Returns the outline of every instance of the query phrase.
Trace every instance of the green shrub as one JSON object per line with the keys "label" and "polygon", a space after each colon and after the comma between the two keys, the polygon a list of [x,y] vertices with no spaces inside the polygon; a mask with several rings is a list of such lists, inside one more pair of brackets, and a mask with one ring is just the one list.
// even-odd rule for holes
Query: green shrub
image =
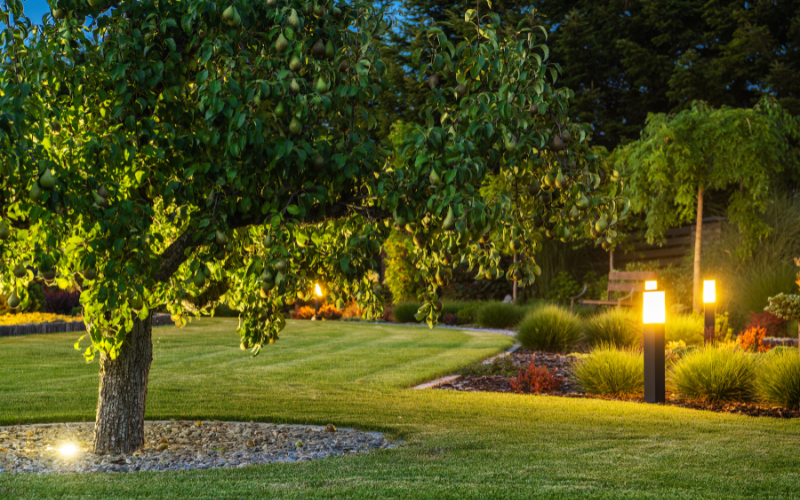
{"label": "green shrub", "polygon": [[487,302],[477,311],[477,323],[484,328],[502,329],[514,327],[522,320],[527,310],[523,308],[510,303],[498,302]]}
{"label": "green shrub", "polygon": [[23,312],[45,312],[45,306],[46,304],[44,290],[41,284],[35,281],[31,281],[27,288],[29,299],[28,305]]}
{"label": "green shrub", "polygon": [[510,377],[517,375],[521,369],[514,366],[512,356],[500,356],[489,363],[479,362],[457,371],[463,376],[487,376],[500,375]]}
{"label": "green shrub", "polygon": [[706,348],[689,353],[675,364],[669,376],[670,385],[673,392],[684,398],[711,402],[740,400],[745,401],[752,399],[754,393],[755,367],[754,358],[740,349],[724,345]]}
{"label": "green shrub", "polygon": [[410,257],[413,253],[413,244],[410,236],[403,231],[393,230],[384,244],[386,255],[385,263],[386,267],[384,283],[392,295],[392,301],[397,304],[415,297],[417,288],[414,278],[417,271]]}
{"label": "green shrub", "polygon": [[416,323],[418,322],[414,316],[418,311],[421,305],[419,303],[409,302],[405,302],[395,305],[392,309],[392,315],[396,323]]}
{"label": "green shrub", "polygon": [[608,344],[620,347],[630,347],[639,346],[641,339],[641,330],[639,326],[641,321],[635,312],[627,308],[612,308],[591,317],[584,323],[584,332],[586,340],[593,346]]}
{"label": "green shrub", "polygon": [[775,348],[763,356],[756,370],[756,391],[760,400],[768,404],[795,410],[800,408],[800,356],[795,348],[779,350]]}
{"label": "green shrub", "polygon": [[238,318],[240,314],[238,310],[231,308],[228,304],[221,303],[215,308],[214,313],[214,317],[231,318],[233,317]]}
{"label": "green shrub", "polygon": [[466,324],[477,323],[477,314],[480,309],[484,304],[480,302],[470,302],[459,310],[457,314],[459,324]]}
{"label": "green shrub", "polygon": [[548,300],[561,303],[569,303],[571,297],[576,296],[582,290],[583,286],[578,284],[572,276],[571,274],[565,271],[560,271],[550,283],[550,288],[546,296]]}
{"label": "green shrub", "polygon": [[557,352],[566,352],[574,346],[581,338],[581,324],[577,317],[568,310],[556,305],[546,305],[535,309],[527,314],[520,324],[517,337],[523,346],[529,349]]}
{"label": "green shrub", "polygon": [[667,343],[672,342],[678,342],[682,341],[688,346],[692,345],[701,346],[704,344],[704,319],[701,315],[694,314],[686,315],[674,314],[668,316],[665,323],[665,340]]}
{"label": "green shrub", "polygon": [[593,350],[589,355],[580,358],[574,363],[572,377],[578,386],[587,393],[603,395],[638,394],[642,393],[644,389],[644,379],[643,356],[639,350],[621,350],[609,345],[603,345]]}

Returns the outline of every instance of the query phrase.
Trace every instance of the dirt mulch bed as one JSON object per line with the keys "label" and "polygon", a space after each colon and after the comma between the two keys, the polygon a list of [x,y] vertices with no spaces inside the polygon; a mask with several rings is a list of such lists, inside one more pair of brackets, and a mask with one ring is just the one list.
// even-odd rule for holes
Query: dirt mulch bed
{"label": "dirt mulch bed", "polygon": [[[546,395],[639,403],[644,403],[643,395],[617,396],[604,396],[581,393],[571,379],[573,357],[558,354],[521,350],[497,359],[492,365],[486,365],[465,369],[461,377],[447,383],[434,387],[435,389],[474,392],[488,392],[515,393],[510,381],[523,367],[527,368],[533,358],[536,366],[544,366],[564,379],[560,390],[541,394]],[[723,413],[728,413],[758,417],[789,418],[800,418],[800,411],[766,407],[754,403],[736,402],[711,403],[700,401],[686,401],[667,393],[665,405]],[[501,374],[470,374],[480,370],[505,372]]]}

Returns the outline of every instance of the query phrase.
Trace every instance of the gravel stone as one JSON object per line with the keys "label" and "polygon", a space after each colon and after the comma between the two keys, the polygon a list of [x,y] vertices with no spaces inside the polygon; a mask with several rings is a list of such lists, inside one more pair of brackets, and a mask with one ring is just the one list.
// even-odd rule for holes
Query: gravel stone
{"label": "gravel stone", "polygon": [[[339,428],[333,433],[322,426],[206,421],[149,421],[145,423],[145,447],[129,455],[95,454],[90,451],[95,423],[36,424],[0,427],[0,473],[34,473],[39,474],[60,473],[167,471],[218,468],[239,468],[256,464],[303,461],[368,452],[372,450],[394,448],[382,434]],[[72,445],[78,450],[70,456],[62,452],[65,445]]]}

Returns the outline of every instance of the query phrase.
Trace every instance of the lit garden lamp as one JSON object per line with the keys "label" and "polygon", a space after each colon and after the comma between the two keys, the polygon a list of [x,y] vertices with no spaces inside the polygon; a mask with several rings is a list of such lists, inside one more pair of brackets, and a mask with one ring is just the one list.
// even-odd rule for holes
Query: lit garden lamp
{"label": "lit garden lamp", "polygon": [[715,303],[716,299],[715,286],[715,280],[705,280],[703,284],[703,292],[704,314],[705,318],[704,323],[704,336],[705,344],[713,343],[715,332]]}
{"label": "lit garden lamp", "polygon": [[643,294],[643,324],[644,370],[644,386],[645,403],[665,403],[665,291],[657,291],[657,282],[648,280],[645,284],[645,290]]}
{"label": "lit garden lamp", "polygon": [[317,282],[315,285],[315,296],[316,294],[315,303],[315,312],[313,320],[317,320],[318,318],[319,311],[321,307],[323,294],[320,286]]}

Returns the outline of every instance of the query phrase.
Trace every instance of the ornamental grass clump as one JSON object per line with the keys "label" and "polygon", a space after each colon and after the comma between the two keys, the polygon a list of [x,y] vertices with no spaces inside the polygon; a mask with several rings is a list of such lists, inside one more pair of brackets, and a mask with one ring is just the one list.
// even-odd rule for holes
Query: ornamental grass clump
{"label": "ornamental grass clump", "polygon": [[392,315],[396,323],[418,323],[415,317],[415,315],[420,307],[420,303],[404,302],[394,306],[392,310]]}
{"label": "ornamental grass clump", "polygon": [[684,399],[712,402],[729,401],[748,401],[753,398],[755,389],[755,362],[753,356],[734,346],[718,345],[689,353],[675,364],[669,376],[669,382],[673,393]]}
{"label": "ornamental grass clump", "polygon": [[518,325],[525,315],[526,309],[510,303],[500,302],[490,302],[485,304],[478,310],[476,318],[478,324],[485,328],[503,329],[512,328]]}
{"label": "ornamental grass clump", "polygon": [[582,330],[580,320],[568,310],[562,307],[554,305],[546,305],[535,309],[526,316],[519,325],[519,330],[516,337],[524,347],[528,349],[552,352],[567,352],[582,339]]}
{"label": "ornamental grass clump", "polygon": [[688,346],[694,345],[697,346],[702,346],[704,342],[704,318],[696,314],[683,315],[677,314],[675,315],[670,315],[665,325],[665,339],[666,343],[683,341]]}
{"label": "ornamental grass clump", "polygon": [[641,321],[634,311],[620,308],[614,308],[590,317],[585,323],[584,330],[585,339],[590,345],[597,346],[603,344],[611,344],[618,347],[631,347],[638,346],[641,340],[641,331],[638,325]]}
{"label": "ornamental grass clump", "polygon": [[581,389],[589,394],[608,395],[617,395],[640,394],[644,389],[644,380],[643,355],[639,350],[619,349],[609,343],[597,347],[588,355],[578,360],[573,366],[572,378]]}
{"label": "ornamental grass clump", "polygon": [[767,404],[794,410],[800,409],[800,356],[795,348],[790,349],[775,349],[763,357],[756,370],[756,390],[759,400]]}

